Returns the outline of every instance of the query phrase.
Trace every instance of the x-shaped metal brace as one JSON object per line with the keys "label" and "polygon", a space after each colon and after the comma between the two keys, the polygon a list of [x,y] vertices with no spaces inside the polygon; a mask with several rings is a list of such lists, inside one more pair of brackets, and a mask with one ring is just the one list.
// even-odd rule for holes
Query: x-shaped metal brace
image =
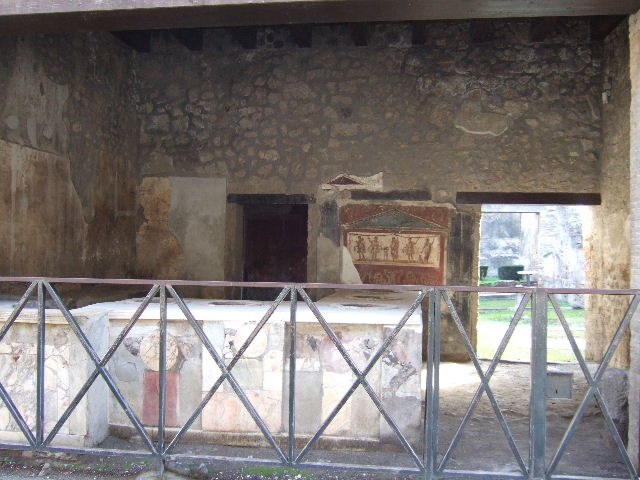
{"label": "x-shaped metal brace", "polygon": [[353,361],[340,340],[321,313],[318,308],[303,289],[298,288],[297,290],[301,297],[318,321],[340,353],[343,358],[356,377],[355,381],[325,420],[318,430],[301,451],[295,461],[297,465],[305,456],[358,387],[361,384],[379,411],[389,425],[394,431],[405,449],[412,458],[420,470],[424,472],[424,465],[400,430],[386,410],[383,404],[367,380],[366,376],[389,347],[426,295],[426,290],[421,290],[417,298],[371,359],[364,370],[360,371]]}
{"label": "x-shaped metal brace", "polygon": [[49,283],[44,283],[45,287],[72,329],[95,366],[95,369],[56,424],[43,443],[44,447],[50,443],[71,414],[81,399],[87,392],[98,376],[102,377],[116,399],[152,454],[158,454],[157,450],[132,408],[122,393],[106,367],[107,364],[119,346],[159,289],[159,285],[154,285],[107,353],[101,360],[75,318],[68,310],[55,290]]}
{"label": "x-shaped metal brace", "polygon": [[638,473],[629,457],[623,441],[616,428],[598,385],[604,374],[640,302],[640,295],[636,294],[632,298],[623,318],[616,331],[594,376],[590,372],[573,334],[554,296],[548,295],[587,382],[588,389],[569,425],[547,469],[547,475],[551,476],[557,467],[566,449],[574,434],[578,424],[584,415],[592,397],[596,398],[608,428],[627,468],[632,478],[638,478]]}
{"label": "x-shaped metal brace", "polygon": [[443,471],[457,446],[468,423],[483,393],[486,393],[509,445],[523,475],[528,475],[528,469],[511,433],[505,418],[490,386],[489,382],[508,343],[531,297],[530,292],[524,295],[496,352],[486,372],[483,371],[473,347],[450,296],[448,292],[444,290],[440,292],[448,307],[458,330],[462,337],[466,348],[481,382],[460,425],[438,467],[438,471]]}
{"label": "x-shaped metal brace", "polygon": [[246,394],[233,375],[231,371],[274,312],[288,294],[295,292],[291,287],[285,287],[271,305],[265,314],[227,366],[224,361],[215,349],[204,331],[183,300],[171,286],[167,286],[167,288],[181,310],[190,323],[196,334],[222,373],[187,421],[165,449],[163,454],[169,453],[185,434],[224,381],[227,380],[263,434],[282,462],[287,463],[288,460],[259,414],[248,398]]}

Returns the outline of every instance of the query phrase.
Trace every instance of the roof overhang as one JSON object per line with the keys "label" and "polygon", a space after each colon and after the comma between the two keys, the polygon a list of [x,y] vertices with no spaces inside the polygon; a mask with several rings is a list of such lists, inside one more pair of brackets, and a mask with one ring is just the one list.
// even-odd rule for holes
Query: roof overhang
{"label": "roof overhang", "polygon": [[0,0],[0,32],[4,34],[17,34],[31,32],[105,31],[151,29],[294,24],[458,19],[533,17],[627,15],[640,9],[640,0],[374,0],[125,0],[71,0],[61,1],[41,0],[22,1]]}

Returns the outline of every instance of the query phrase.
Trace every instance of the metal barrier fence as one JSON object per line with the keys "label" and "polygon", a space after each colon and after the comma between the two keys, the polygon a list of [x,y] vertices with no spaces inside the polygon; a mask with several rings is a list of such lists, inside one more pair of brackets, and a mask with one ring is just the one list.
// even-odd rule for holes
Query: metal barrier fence
{"label": "metal barrier fence", "polygon": [[[0,330],[0,344],[34,295],[37,303],[36,409],[35,428],[30,427],[5,386],[0,382],[0,397],[25,438],[27,444],[1,443],[0,449],[9,449],[101,455],[126,455],[156,459],[161,472],[166,460],[189,459],[207,461],[233,460],[212,455],[176,454],[175,449],[226,379],[275,453],[277,460],[237,458],[237,462],[303,467],[367,470],[420,475],[427,479],[443,477],[536,479],[551,478],[588,478],[589,472],[584,476],[558,475],[556,470],[590,402],[596,398],[606,425],[631,479],[638,480],[638,473],[628,455],[624,443],[613,421],[598,385],[626,332],[640,301],[638,290],[546,289],[529,287],[497,288],[438,286],[253,283],[240,282],[216,282],[2,277],[0,284],[23,283],[28,286]],[[296,316],[299,303],[306,305],[353,373],[356,379],[303,448],[296,449]],[[426,385],[422,428],[423,436],[421,452],[413,447],[366,378],[419,307],[428,312],[424,325],[428,332],[426,359]],[[363,368],[358,368],[329,322],[307,292],[316,289],[414,291],[416,298]],[[289,300],[288,406],[288,425],[286,445],[282,448],[234,375],[233,369],[278,307]],[[387,465],[381,466],[328,463],[307,461],[307,456],[332,421],[361,385],[412,461],[412,467]],[[172,440],[167,441],[166,429],[167,385],[167,301],[175,302],[203,345],[202,355],[209,354],[222,373]],[[230,362],[225,362],[176,288],[187,287],[261,287],[282,289]],[[155,439],[148,433],[106,366],[150,303],[157,298],[159,303],[159,386],[157,435]],[[149,288],[148,293],[104,356],[100,356],[55,288],[57,284],[135,285]],[[139,453],[120,449],[67,447],[51,445],[61,429],[97,378],[102,378],[140,436],[147,450]],[[47,295],[64,317],[93,364],[93,371],[51,430],[45,433],[45,341],[47,328]],[[550,456],[547,451],[547,316],[549,304],[556,313],[588,385],[587,392],[570,422],[558,447]],[[531,310],[530,406],[529,451],[525,454],[519,449],[490,383],[507,345],[527,307]],[[447,448],[439,452],[441,324],[445,311],[454,324],[478,376],[480,383],[462,420]],[[596,372],[591,373],[557,300],[559,294],[588,294],[626,296],[630,299],[626,310]],[[449,469],[451,458],[483,394],[487,397],[518,466],[518,474]],[[522,298],[494,355],[487,367],[483,367],[452,297],[457,292],[475,293],[484,292],[522,294]]]}

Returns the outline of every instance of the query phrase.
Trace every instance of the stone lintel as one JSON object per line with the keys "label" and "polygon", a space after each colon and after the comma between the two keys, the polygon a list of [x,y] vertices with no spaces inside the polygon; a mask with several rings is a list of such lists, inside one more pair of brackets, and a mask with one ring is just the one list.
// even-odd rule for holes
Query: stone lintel
{"label": "stone lintel", "polygon": [[601,197],[599,193],[581,193],[559,192],[458,192],[456,199],[457,204],[510,204],[533,205],[601,205]]}

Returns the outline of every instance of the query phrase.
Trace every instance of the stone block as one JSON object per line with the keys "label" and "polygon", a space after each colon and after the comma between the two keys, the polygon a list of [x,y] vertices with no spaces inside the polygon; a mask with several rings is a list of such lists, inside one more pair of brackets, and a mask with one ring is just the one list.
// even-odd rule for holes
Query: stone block
{"label": "stone block", "polygon": [[[296,411],[296,428],[300,433],[307,434],[314,434],[320,426],[321,422],[324,418],[322,414],[323,388],[322,373],[318,371],[308,371],[298,370],[296,373],[296,403],[298,407]],[[288,376],[285,379],[283,387],[283,401],[282,405],[283,417],[283,424],[288,426],[288,413],[289,385]]]}
{"label": "stone block", "polygon": [[[330,413],[347,392],[354,380],[354,375],[350,372],[345,373],[329,371],[323,371],[322,412],[322,419],[327,418]],[[334,418],[325,431],[327,435],[351,436],[352,419],[352,399],[350,398]]]}
{"label": "stone block", "polygon": [[[203,410],[202,417],[202,426],[203,430],[223,432],[260,432],[259,428],[248,411],[235,393],[217,392]],[[248,391],[246,393],[249,400],[270,430],[275,433],[281,429],[282,418],[280,406],[281,402],[281,392]]]}

